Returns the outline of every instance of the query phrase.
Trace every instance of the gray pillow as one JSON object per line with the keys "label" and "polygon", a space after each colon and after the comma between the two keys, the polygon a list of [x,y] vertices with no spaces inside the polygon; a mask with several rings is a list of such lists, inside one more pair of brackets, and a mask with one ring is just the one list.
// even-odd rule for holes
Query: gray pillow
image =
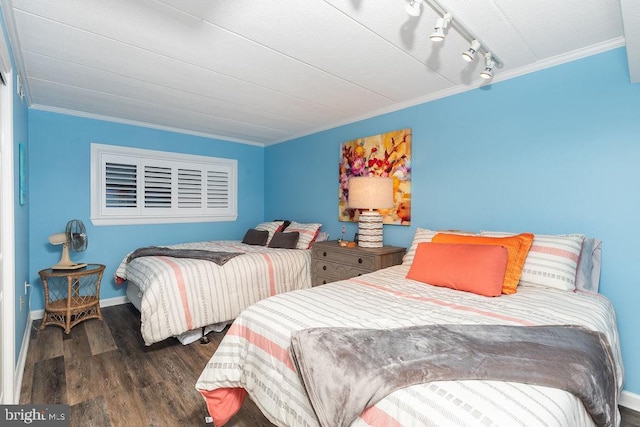
{"label": "gray pillow", "polygon": [[299,232],[276,232],[269,243],[268,247],[273,248],[278,248],[295,249],[299,238]]}
{"label": "gray pillow", "polygon": [[257,245],[264,246],[267,242],[269,234],[267,230],[263,231],[254,229],[249,229],[246,233],[241,243],[252,245]]}

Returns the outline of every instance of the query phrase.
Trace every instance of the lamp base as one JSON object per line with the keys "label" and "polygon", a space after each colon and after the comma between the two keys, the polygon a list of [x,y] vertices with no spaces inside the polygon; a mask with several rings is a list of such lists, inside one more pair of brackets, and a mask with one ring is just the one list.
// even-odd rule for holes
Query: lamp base
{"label": "lamp base", "polygon": [[368,248],[378,248],[383,246],[383,217],[376,211],[364,211],[359,214],[358,231],[358,246]]}

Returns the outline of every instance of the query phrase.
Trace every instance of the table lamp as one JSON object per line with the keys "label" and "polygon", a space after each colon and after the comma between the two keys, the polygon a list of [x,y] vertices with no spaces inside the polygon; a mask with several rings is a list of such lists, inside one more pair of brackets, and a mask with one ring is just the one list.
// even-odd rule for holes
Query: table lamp
{"label": "table lamp", "polygon": [[349,180],[348,207],[356,209],[368,209],[359,213],[358,230],[358,245],[361,247],[375,248],[383,246],[383,217],[375,209],[391,208],[394,204],[393,199],[393,179],[384,177],[351,177]]}

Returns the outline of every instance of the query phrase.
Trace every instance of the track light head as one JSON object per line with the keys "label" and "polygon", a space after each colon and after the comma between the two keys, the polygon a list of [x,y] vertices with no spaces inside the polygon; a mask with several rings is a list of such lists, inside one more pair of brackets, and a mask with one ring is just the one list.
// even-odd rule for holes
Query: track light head
{"label": "track light head", "polygon": [[480,73],[480,76],[484,79],[489,79],[493,77],[493,69],[495,65],[495,62],[491,53],[487,52],[485,55],[485,66],[484,70]]}
{"label": "track light head", "polygon": [[493,77],[493,68],[487,66],[480,74],[480,76],[484,79],[489,79]]}
{"label": "track light head", "polygon": [[406,5],[405,9],[408,14],[412,16],[419,16],[421,13],[421,6],[422,0],[410,0],[408,4]]}
{"label": "track light head", "polygon": [[471,42],[471,45],[468,50],[462,53],[462,56],[464,60],[468,62],[472,62],[474,59],[475,55],[481,46],[479,41],[475,39]]}
{"label": "track light head", "polygon": [[434,32],[430,35],[430,39],[435,42],[439,42],[445,39],[445,33],[444,31],[448,26],[452,19],[452,15],[448,12],[441,18],[437,18],[435,29],[434,27]]}
{"label": "track light head", "polygon": [[443,41],[445,37],[444,30],[442,26],[442,22],[443,22],[442,18],[438,18],[434,32],[430,35],[430,39],[433,41],[438,42]]}

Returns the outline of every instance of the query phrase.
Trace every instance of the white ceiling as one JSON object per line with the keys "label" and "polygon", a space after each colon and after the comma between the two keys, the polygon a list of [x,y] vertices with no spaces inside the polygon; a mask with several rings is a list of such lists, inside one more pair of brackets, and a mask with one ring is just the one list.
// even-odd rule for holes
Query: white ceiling
{"label": "white ceiling", "polygon": [[[489,83],[478,78],[484,61],[464,62],[460,55],[470,44],[452,27],[441,45],[428,40],[438,14],[431,5],[423,4],[420,17],[410,17],[405,10],[405,0],[1,0],[19,73],[23,76],[27,103],[33,108],[156,127],[259,145],[268,145],[467,90]],[[629,48],[640,43],[640,3],[636,0],[440,0],[440,5],[498,56],[505,66],[495,72],[495,82],[623,45],[625,30],[632,78],[640,72],[640,49]]]}

